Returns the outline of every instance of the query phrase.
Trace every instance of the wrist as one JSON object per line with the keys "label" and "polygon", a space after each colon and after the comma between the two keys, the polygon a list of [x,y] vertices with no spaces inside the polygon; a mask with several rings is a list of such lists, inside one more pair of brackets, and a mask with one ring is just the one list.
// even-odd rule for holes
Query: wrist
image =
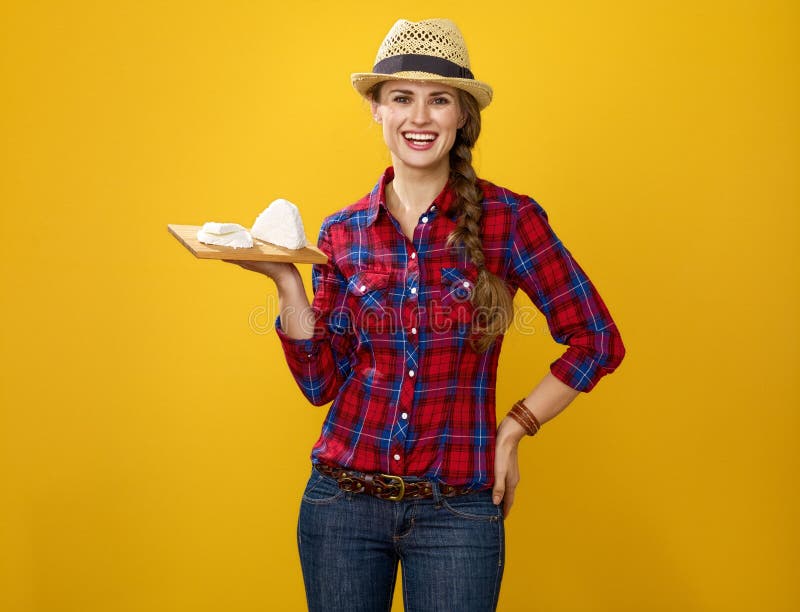
{"label": "wrist", "polygon": [[521,426],[527,435],[532,436],[536,434],[541,427],[541,424],[529,408],[525,405],[523,400],[518,400],[512,407],[507,416]]}
{"label": "wrist", "polygon": [[498,444],[502,445],[506,441],[517,445],[527,434],[526,430],[517,421],[508,416],[501,421],[498,431]]}

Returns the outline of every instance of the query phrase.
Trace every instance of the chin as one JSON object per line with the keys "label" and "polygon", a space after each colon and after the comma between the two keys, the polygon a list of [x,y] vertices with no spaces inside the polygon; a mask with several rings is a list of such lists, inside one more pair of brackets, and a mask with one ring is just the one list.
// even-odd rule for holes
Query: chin
{"label": "chin", "polygon": [[433,159],[427,159],[411,158],[398,156],[397,161],[406,166],[418,170],[435,170],[439,169],[443,166],[449,166],[449,156]]}

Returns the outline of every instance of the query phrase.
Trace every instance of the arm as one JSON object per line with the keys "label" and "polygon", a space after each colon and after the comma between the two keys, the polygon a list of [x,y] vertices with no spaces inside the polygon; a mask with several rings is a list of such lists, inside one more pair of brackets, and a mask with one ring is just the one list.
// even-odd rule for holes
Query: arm
{"label": "arm", "polygon": [[[502,420],[498,428],[495,447],[495,476],[493,492],[493,500],[496,505],[503,501],[504,516],[508,516],[515,497],[515,490],[520,480],[520,473],[518,461],[518,445],[527,433],[518,422],[506,416]],[[542,425],[556,416],[567,407],[580,392],[567,385],[548,372],[523,402]]]}
{"label": "arm", "polygon": [[510,280],[516,283],[531,299],[534,304],[545,316],[550,333],[555,341],[568,347],[561,356],[550,364],[550,372],[565,384],[579,391],[588,392],[606,375],[614,371],[622,361],[625,351],[619,331],[596,287],[549,225],[547,214],[538,203],[529,198],[523,198],[520,203],[517,220],[512,233]]}
{"label": "arm", "polygon": [[266,275],[274,281],[278,292],[280,317],[281,325],[287,337],[294,339],[308,339],[312,337],[314,329],[314,318],[313,311],[306,296],[304,284],[298,269],[294,264],[256,261],[223,260],[229,263],[234,263],[243,268]]}
{"label": "arm", "polygon": [[[549,225],[545,211],[533,199],[522,199],[513,234],[511,248],[512,253],[510,279],[525,291],[539,310],[545,315],[551,334],[556,341],[569,346],[562,355],[550,364],[550,370],[523,402],[542,425],[565,409],[580,392],[589,392],[602,377],[614,371],[623,360],[625,349],[615,324],[595,287]],[[494,499],[496,504],[503,500],[505,515],[510,511],[519,477],[517,447],[525,432],[515,420],[506,417],[499,424],[496,441]]]}
{"label": "arm", "polygon": [[341,309],[346,291],[346,281],[330,260],[333,254],[325,232],[320,233],[319,247],[330,258],[327,264],[315,264],[312,270],[313,302],[309,304],[300,273],[294,265],[259,262],[234,262],[247,269],[265,274],[274,280],[278,289],[280,313],[276,320],[275,329],[283,348],[287,363],[300,389],[313,405],[323,405],[334,399],[348,376],[350,369],[350,356],[354,348],[355,337],[344,329],[339,333],[330,333],[330,315],[337,307]]}

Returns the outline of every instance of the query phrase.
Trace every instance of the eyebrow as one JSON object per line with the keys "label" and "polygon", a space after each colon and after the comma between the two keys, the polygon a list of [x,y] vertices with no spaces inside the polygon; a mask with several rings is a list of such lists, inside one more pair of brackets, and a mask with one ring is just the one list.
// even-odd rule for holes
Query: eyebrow
{"label": "eyebrow", "polygon": [[[394,93],[398,93],[406,95],[414,95],[414,92],[407,90],[394,89],[389,92],[390,94]],[[435,96],[446,95],[452,96],[451,92],[442,91],[440,92],[432,92],[427,95],[431,96]]]}

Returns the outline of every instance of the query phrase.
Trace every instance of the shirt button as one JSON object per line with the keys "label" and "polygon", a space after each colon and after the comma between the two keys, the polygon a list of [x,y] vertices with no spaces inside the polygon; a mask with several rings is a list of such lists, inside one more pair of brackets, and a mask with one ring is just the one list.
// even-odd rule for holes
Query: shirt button
{"label": "shirt button", "polygon": [[400,459],[400,455],[398,454],[396,454],[393,456],[394,460],[399,461]]}
{"label": "shirt button", "polygon": [[410,291],[412,295],[416,295],[417,291],[417,289],[416,287],[412,287],[410,290]]}
{"label": "shirt button", "polygon": [[423,224],[428,222],[428,218],[429,217],[425,216],[424,217],[423,216],[421,220]]}
{"label": "shirt button", "polygon": [[432,205],[431,208],[432,211],[436,210],[437,206],[436,208],[436,205]]}
{"label": "shirt button", "polygon": [[412,368],[410,371],[409,369],[409,377],[413,377],[412,378],[415,376],[415,372]]}
{"label": "shirt button", "polygon": [[416,258],[416,253],[414,253],[412,252],[410,256],[412,260]]}
{"label": "shirt button", "polygon": [[463,287],[465,288],[469,288],[470,284],[468,281],[466,281],[463,283]]}
{"label": "shirt button", "polygon": [[406,420],[408,419],[408,414],[405,412],[404,411],[401,415],[401,419]]}
{"label": "shirt button", "polygon": [[417,333],[417,329],[416,327],[412,327],[411,330],[412,335],[416,335]]}
{"label": "shirt button", "polygon": [[362,293],[366,292],[367,287],[364,285],[363,284],[360,288],[360,290]]}

